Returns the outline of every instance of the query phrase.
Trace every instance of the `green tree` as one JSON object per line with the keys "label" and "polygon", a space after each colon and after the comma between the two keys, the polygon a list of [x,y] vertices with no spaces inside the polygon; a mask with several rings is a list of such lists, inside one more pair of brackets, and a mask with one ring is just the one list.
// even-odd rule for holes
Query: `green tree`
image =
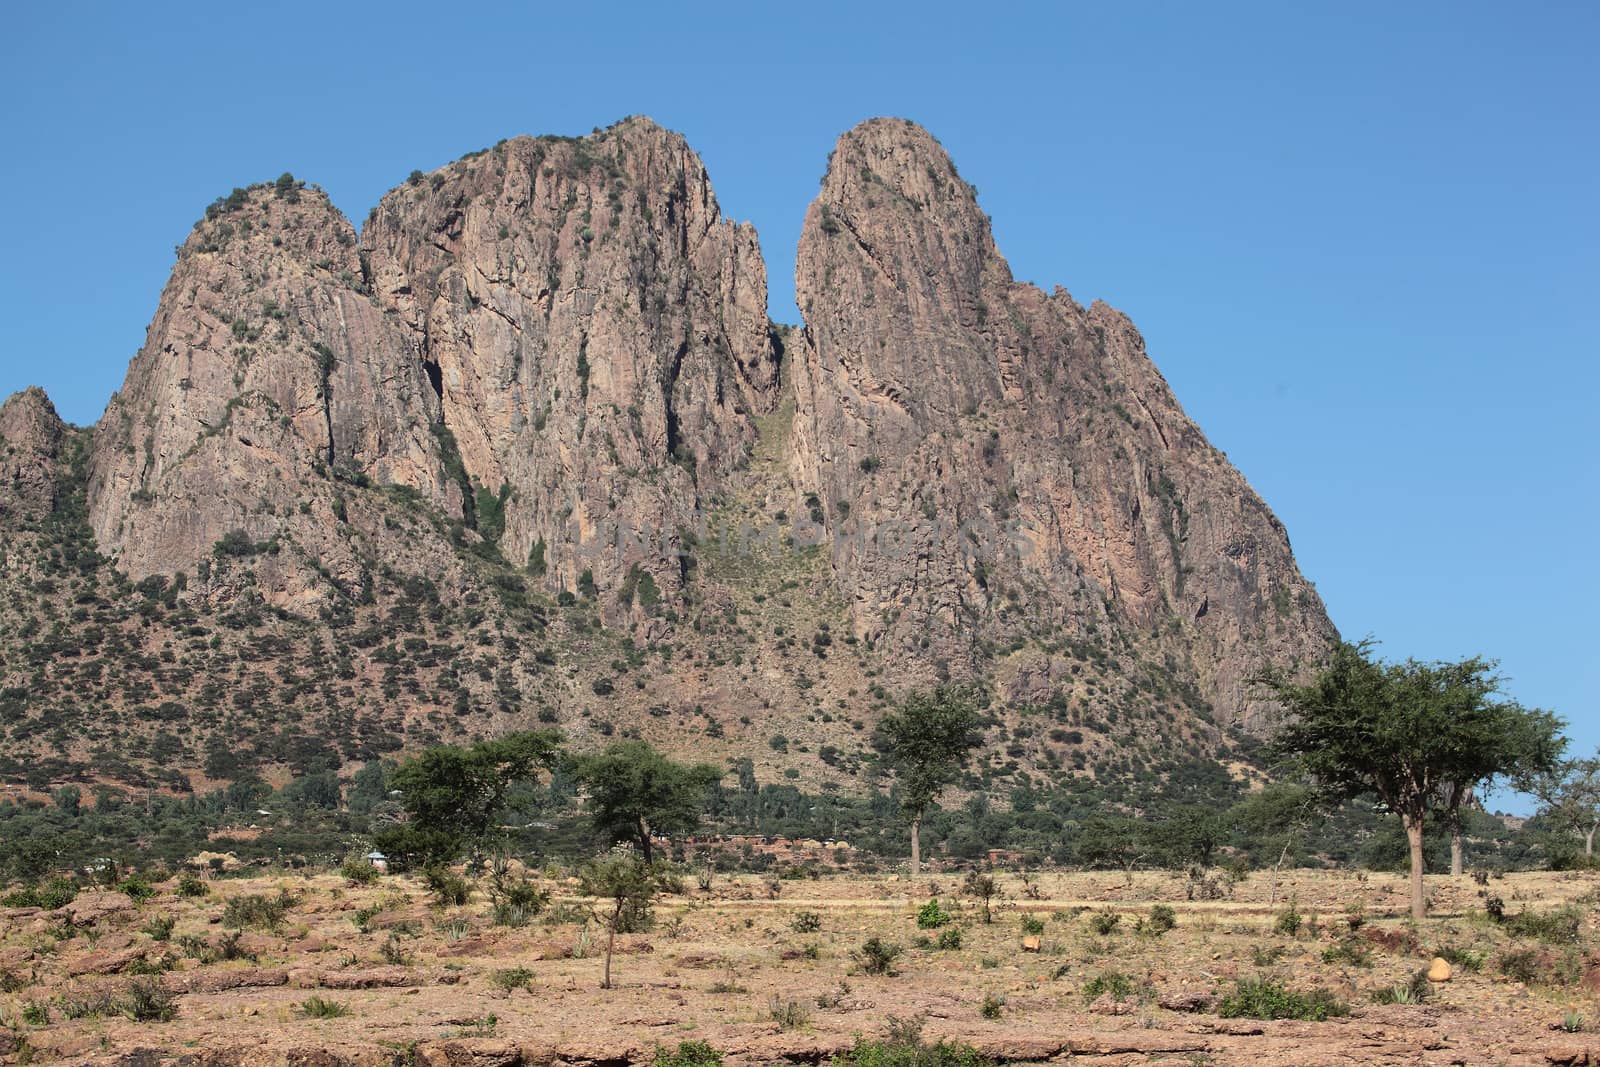
{"label": "green tree", "polygon": [[451,745],[431,748],[398,766],[391,779],[392,786],[401,791],[403,806],[409,818],[406,825],[377,834],[377,845],[403,863],[449,862],[466,849],[478,851],[492,838],[504,812],[506,794],[512,784],[554,767],[561,755],[561,734],[553,729],[518,732],[463,748]]}
{"label": "green tree", "polygon": [[627,841],[638,848],[646,865],[654,861],[652,836],[682,834],[695,829],[702,815],[707,789],[723,775],[717,767],[707,764],[685,765],[669,760],[645,741],[635,739],[613,742],[602,752],[578,760],[578,776],[587,788],[589,812],[596,828],[616,842]]}
{"label": "green tree", "polygon": [[1442,802],[1448,812],[1450,784],[1457,781],[1477,782],[1515,771],[1525,757],[1517,731],[1526,725],[1518,715],[1506,713],[1506,706],[1489,700],[1482,686],[1490,665],[1477,657],[1458,663],[1382,663],[1371,655],[1372,641],[1338,643],[1327,667],[1308,684],[1291,683],[1275,675],[1260,679],[1282,702],[1291,716],[1272,741],[1270,751],[1297,757],[1311,776],[1329,791],[1350,797],[1371,790],[1401,819],[1410,851],[1412,912],[1414,919],[1425,918],[1423,831],[1427,814]]}
{"label": "green tree", "polygon": [[1145,826],[1139,819],[1127,816],[1094,815],[1087,819],[1079,826],[1073,845],[1074,855],[1078,863],[1090,868],[1121,868],[1131,883],[1133,870],[1145,857],[1148,841]]}
{"label": "green tree", "polygon": [[1451,721],[1449,764],[1441,774],[1439,807],[1451,844],[1451,875],[1459,878],[1463,872],[1462,810],[1479,794],[1490,790],[1500,777],[1520,781],[1555,769],[1567,741],[1562,735],[1563,721],[1545,710],[1526,709],[1514,702],[1492,699],[1502,683],[1491,662],[1475,657],[1456,663],[1418,665],[1441,708]]}
{"label": "green tree", "polygon": [[607,902],[605,907],[591,907],[592,914],[608,930],[602,988],[612,989],[611,964],[616,933],[626,914],[645,912],[659,893],[681,891],[681,884],[671,872],[661,865],[650,862],[628,849],[616,849],[583,865],[578,872],[581,894]]}
{"label": "green tree", "polygon": [[1577,834],[1584,842],[1584,857],[1593,859],[1595,840],[1600,828],[1600,750],[1596,756],[1565,761],[1537,773],[1524,776],[1517,781],[1518,787],[1538,798],[1543,803],[1539,815],[1547,822],[1561,830]]}
{"label": "green tree", "polygon": [[917,878],[920,864],[920,831],[923,817],[942,791],[953,780],[981,738],[981,719],[975,709],[974,693],[964,687],[944,685],[928,693],[913,691],[898,708],[883,716],[878,728],[882,743],[897,776],[901,809],[910,823],[911,851],[910,878]]}

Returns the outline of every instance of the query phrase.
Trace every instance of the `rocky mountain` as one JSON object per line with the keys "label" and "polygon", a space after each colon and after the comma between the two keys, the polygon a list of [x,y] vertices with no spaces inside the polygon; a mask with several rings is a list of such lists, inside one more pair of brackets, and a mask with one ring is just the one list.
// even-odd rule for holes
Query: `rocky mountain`
{"label": "rocky mountain", "polygon": [[1227,720],[1249,720],[1254,706],[1243,679],[1265,659],[1280,663],[1313,660],[1335,634],[1314,589],[1298,574],[1282,525],[1182,410],[1127,317],[1101,302],[1084,309],[1062,288],[1049,294],[1013,280],[972,190],[931,135],[909,122],[879,118],[841,137],[801,237],[796,285],[807,322],[795,375],[799,411],[792,452],[798,487],[815,492],[827,523],[835,573],[852,601],[857,634],[890,644],[911,663],[950,661],[967,673],[982,672],[995,647],[1086,636],[1102,626],[1127,631],[1191,677]]}
{"label": "rocky mountain", "polygon": [[0,601],[0,721],[9,741],[0,772],[36,786],[67,779],[197,786],[257,769],[272,778],[366,760],[398,748],[540,722],[560,724],[581,746],[622,731],[823,789],[861,790],[875,773],[869,725],[905,688],[945,677],[982,680],[993,694],[990,750],[967,784],[975,790],[1072,769],[1105,781],[1234,757],[1234,738],[1260,721],[1244,677],[1261,666],[1312,663],[1335,636],[1314,590],[1297,572],[1282,525],[1183,412],[1124,315],[1013,281],[972,191],[930,134],[903,120],[873,119],[842,136],[805,223],[796,272],[804,326],[768,322],[765,267],[754,229],[723,217],[702,163],[680,136],[637,117],[583,138],[518,137],[406,181],[384,196],[358,235],[321,192],[288,176],[217,200],[186,239],[140,353],[93,431],[65,428],[37,389],[0,407],[0,519],[7,533]]}
{"label": "rocky mountain", "polygon": [[42,518],[53,509],[62,452],[68,429],[43,391],[33,387],[9,397],[0,407],[0,520],[9,528]]}

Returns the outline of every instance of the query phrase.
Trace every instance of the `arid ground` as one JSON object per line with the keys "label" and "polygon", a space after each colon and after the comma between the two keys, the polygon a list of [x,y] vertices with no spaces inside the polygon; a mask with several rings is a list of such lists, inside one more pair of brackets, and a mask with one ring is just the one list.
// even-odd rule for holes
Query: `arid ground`
{"label": "arid ground", "polygon": [[[251,1064],[564,1064],[625,1067],[685,1041],[708,1041],[733,1064],[818,1062],[921,1021],[923,1041],[962,1041],[999,1060],[1134,1064],[1576,1064],[1600,1062],[1600,965],[1596,874],[1519,874],[1488,880],[1429,878],[1433,917],[1418,926],[1405,917],[1405,886],[1398,876],[1297,871],[1252,873],[1219,900],[1193,900],[1188,876],[1157,873],[998,874],[1004,894],[986,925],[980,903],[959,893],[960,875],[936,872],[921,879],[837,875],[798,881],[731,875],[658,901],[653,930],[618,937],[613,990],[601,989],[605,930],[583,920],[572,882],[550,878],[553,906],[525,927],[493,926],[481,888],[463,906],[435,907],[420,881],[398,875],[360,886],[332,873],[212,880],[205,895],[180,898],[169,880],[143,903],[115,891],[85,891],[65,908],[0,910],[0,1051],[8,1062]],[[1255,975],[1304,993],[1321,988],[1348,1005],[1350,1015],[1310,1021],[1226,1017],[1224,998]],[[246,928],[234,939],[222,918],[230,897],[292,900],[276,929]],[[1579,937],[1486,917],[1489,898],[1500,897],[1507,917],[1578,908]],[[866,974],[858,950],[870,936],[902,946],[891,975]],[[920,930],[916,913],[936,893],[952,922]],[[1447,982],[1412,981],[1440,953],[1457,961]],[[1177,924],[1158,934],[1150,917],[1153,904],[1172,907]],[[129,991],[143,991],[146,1014],[176,1016],[142,1021]],[[1301,924],[1279,921],[1291,900]],[[1043,925],[1025,946],[1027,919]]]}

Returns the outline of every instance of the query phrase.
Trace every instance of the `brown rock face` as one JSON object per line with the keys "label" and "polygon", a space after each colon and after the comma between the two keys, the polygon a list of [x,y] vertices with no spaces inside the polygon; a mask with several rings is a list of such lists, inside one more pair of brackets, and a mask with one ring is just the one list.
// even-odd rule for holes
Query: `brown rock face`
{"label": "brown rock face", "polygon": [[790,454],[798,488],[816,493],[812,516],[825,515],[836,579],[853,600],[857,634],[912,654],[899,660],[910,675],[942,660],[956,671],[978,671],[986,650],[1120,630],[1135,636],[1145,654],[1198,685],[1226,719],[1249,721],[1253,703],[1243,678],[1265,662],[1312,661],[1335,633],[1314,590],[1298,575],[1282,525],[1181,409],[1127,317],[1101,303],[1083,309],[1061,288],[1050,294],[1013,280],[972,193],[936,140],[912,123],[882,119],[864,123],[840,138],[819,196],[808,212],[799,250],[796,287],[807,323],[794,378],[798,409]]}
{"label": "brown rock face", "polygon": [[34,521],[49,513],[54,503],[58,465],[61,460],[67,429],[45,393],[35,386],[9,397],[0,407],[0,522],[10,526],[15,522]]}
{"label": "brown rock face", "polygon": [[334,508],[339,478],[405,486],[438,506],[459,508],[459,489],[444,476],[433,426],[439,409],[408,332],[364,295],[354,230],[320,192],[290,187],[259,186],[216,203],[186,241],[141,350],[97,427],[89,490],[90,521],[99,544],[132,577],[192,570],[230,533],[257,543],[284,542],[258,570],[266,593],[286,603],[315,602],[324,594],[318,573],[353,583],[360,568]]}
{"label": "brown rock face", "polygon": [[502,552],[515,563],[546,561],[550,587],[571,588],[588,569],[601,589],[616,587],[637,563],[668,593],[680,585],[676,550],[700,507],[744,464],[755,437],[751,416],[769,410],[776,401],[777,367],[768,333],[765,274],[754,230],[723,219],[703,166],[681,137],[635,117],[585,139],[517,138],[396,189],[383,199],[364,234],[377,298],[409,327],[431,375],[470,486],[503,507]]}

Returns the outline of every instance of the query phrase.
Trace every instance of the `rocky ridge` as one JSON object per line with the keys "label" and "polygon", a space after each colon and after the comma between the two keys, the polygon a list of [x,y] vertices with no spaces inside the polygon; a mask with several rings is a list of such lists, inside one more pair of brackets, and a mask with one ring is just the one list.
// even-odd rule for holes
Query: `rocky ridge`
{"label": "rocky ridge", "polygon": [[[516,138],[406,181],[383,197],[359,236],[318,190],[287,178],[218,200],[186,240],[142,349],[93,433],[62,428],[40,392],[19,393],[0,410],[0,514],[30,562],[4,592],[0,711],[23,750],[54,734],[68,772],[124,730],[125,751],[196,781],[228,775],[225,749],[278,768],[365,759],[395,746],[554,721],[584,744],[623,726],[679,750],[753,758],[761,771],[843,786],[872,762],[863,727],[905,687],[948,676],[994,683],[995,745],[974,785],[1070,766],[1114,776],[1228,748],[1220,723],[1259,724],[1244,678],[1262,665],[1312,662],[1334,634],[1315,592],[1296,570],[1282,526],[1184,413],[1122,314],[1014,282],[973,194],[932,136],[903,120],[872,120],[843,135],[804,227],[796,273],[806,326],[794,332],[767,322],[765,269],[754,229],[723,217],[702,164],[681,137],[636,117],[584,138]],[[66,572],[42,518],[87,524]],[[74,688],[110,710],[89,718],[66,697]],[[1057,729],[1021,725],[1043,708]]]}
{"label": "rocky ridge", "polygon": [[857,633],[926,661],[948,661],[977,672],[994,645],[1084,636],[1099,626],[1129,629],[1187,668],[1228,721],[1249,720],[1255,707],[1244,678],[1262,664],[1312,661],[1335,635],[1315,590],[1298,574],[1282,524],[1182,410],[1127,317],[1099,301],[1086,309],[1061,288],[1050,294],[1014,280],[972,191],[933,137],[910,122],[879,118],[842,136],[801,235],[796,285],[807,323],[795,376],[799,406],[793,453],[798,488],[814,492],[829,529],[835,573],[853,602]]}

